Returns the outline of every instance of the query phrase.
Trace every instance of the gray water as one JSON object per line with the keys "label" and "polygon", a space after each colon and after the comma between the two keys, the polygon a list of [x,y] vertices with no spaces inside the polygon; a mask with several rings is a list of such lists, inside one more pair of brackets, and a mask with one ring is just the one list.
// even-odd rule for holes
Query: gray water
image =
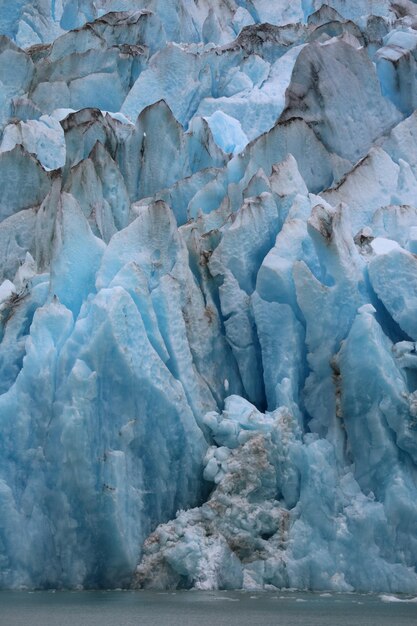
{"label": "gray water", "polygon": [[394,596],[381,596],[345,594],[282,593],[202,592],[193,591],[173,593],[116,591],[110,592],[0,592],[0,626],[7,626],[259,626],[417,626],[417,602],[405,597],[396,602]]}

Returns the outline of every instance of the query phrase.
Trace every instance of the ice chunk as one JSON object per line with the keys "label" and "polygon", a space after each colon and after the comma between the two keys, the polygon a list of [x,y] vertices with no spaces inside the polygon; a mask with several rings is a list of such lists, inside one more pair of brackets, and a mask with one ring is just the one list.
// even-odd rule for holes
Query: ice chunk
{"label": "ice chunk", "polygon": [[63,194],[60,200],[56,216],[51,265],[51,279],[50,286],[51,294],[59,299],[76,317],[82,304],[89,294],[94,292],[95,279],[105,247],[102,241],[93,235],[85,219],[79,206],[73,197],[67,194]]}
{"label": "ice chunk", "polygon": [[238,153],[242,151],[248,143],[248,139],[242,129],[240,122],[234,118],[220,111],[217,111],[210,116],[206,118],[212,132],[215,142],[227,153]]}
{"label": "ice chunk", "polygon": [[2,221],[0,225],[0,262],[1,268],[0,275],[4,278],[12,279],[19,267],[20,263],[24,262],[27,251],[34,252],[36,213],[33,209],[19,211],[19,212]]}
{"label": "ice chunk", "polygon": [[48,193],[51,184],[50,179],[45,171],[36,159],[27,153],[22,146],[16,146],[11,150],[0,154],[0,182],[2,190],[0,202],[0,218],[3,219],[12,215],[23,209],[28,209],[40,204]]}
{"label": "ice chunk", "polygon": [[414,311],[417,304],[417,259],[396,244],[382,240],[377,246],[377,256],[371,260],[368,270],[372,286],[386,308],[407,335],[413,339],[417,340],[417,323],[415,319]]}
{"label": "ice chunk", "polygon": [[10,280],[6,279],[0,286],[0,308],[3,308],[5,302],[6,302],[11,298],[13,294],[16,294],[16,288],[15,286]]}
{"label": "ice chunk", "polygon": [[46,171],[58,169],[65,165],[66,155],[65,143],[63,130],[58,120],[50,116],[42,116],[37,120],[30,120],[27,122],[21,122],[17,125],[8,125],[4,130],[2,141],[0,145],[0,152],[12,150],[16,144],[20,144],[30,153],[35,155]]}
{"label": "ice chunk", "polygon": [[399,244],[395,241],[379,237],[372,239],[371,246],[373,250],[376,255],[380,255],[387,254],[393,250],[400,249]]}
{"label": "ice chunk", "polygon": [[[286,108],[282,115],[283,121],[298,116],[315,125],[316,130],[326,147],[343,157],[355,162],[366,154],[374,140],[400,121],[400,116],[393,106],[382,97],[378,81],[372,65],[365,52],[357,49],[338,39],[334,39],[326,44],[314,43],[303,49],[298,56],[286,96]],[[347,103],[343,96],[345,81],[349,74],[350,95]],[[343,85],[336,87],[338,80],[343,80]],[[316,89],[310,88],[313,81]]]}
{"label": "ice chunk", "polygon": [[244,27],[254,24],[254,20],[248,10],[240,6],[236,11],[234,15],[232,25],[237,35]]}
{"label": "ice chunk", "polygon": [[411,602],[413,603],[417,602],[417,597],[411,598],[399,598],[396,596],[388,594],[381,594],[380,597],[381,601],[387,603],[396,603],[403,602],[407,603]]}

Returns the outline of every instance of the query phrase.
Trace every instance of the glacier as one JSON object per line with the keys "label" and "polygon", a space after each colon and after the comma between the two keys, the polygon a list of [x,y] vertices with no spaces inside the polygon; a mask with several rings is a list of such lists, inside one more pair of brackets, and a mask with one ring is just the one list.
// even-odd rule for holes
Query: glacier
{"label": "glacier", "polygon": [[153,589],[282,589],[417,593],[417,3],[409,0],[26,0],[0,0],[0,589],[148,588]]}

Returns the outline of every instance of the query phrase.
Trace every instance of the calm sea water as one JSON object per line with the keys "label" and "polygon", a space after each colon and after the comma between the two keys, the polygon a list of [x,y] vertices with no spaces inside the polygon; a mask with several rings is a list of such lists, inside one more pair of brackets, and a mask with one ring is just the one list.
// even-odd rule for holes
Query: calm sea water
{"label": "calm sea water", "polygon": [[279,592],[275,593],[205,592],[190,591],[173,593],[114,591],[106,592],[0,592],[0,626],[259,626],[417,626],[417,601],[404,597],[398,600],[393,596],[352,595]]}

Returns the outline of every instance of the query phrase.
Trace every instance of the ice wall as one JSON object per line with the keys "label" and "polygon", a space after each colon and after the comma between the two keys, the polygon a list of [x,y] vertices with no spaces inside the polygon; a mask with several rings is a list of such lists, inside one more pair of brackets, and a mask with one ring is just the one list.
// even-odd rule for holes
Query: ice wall
{"label": "ice wall", "polygon": [[417,592],[417,148],[416,77],[417,9],[413,1],[263,0],[49,0],[0,2],[0,588],[148,587],[153,588],[282,588]]}

